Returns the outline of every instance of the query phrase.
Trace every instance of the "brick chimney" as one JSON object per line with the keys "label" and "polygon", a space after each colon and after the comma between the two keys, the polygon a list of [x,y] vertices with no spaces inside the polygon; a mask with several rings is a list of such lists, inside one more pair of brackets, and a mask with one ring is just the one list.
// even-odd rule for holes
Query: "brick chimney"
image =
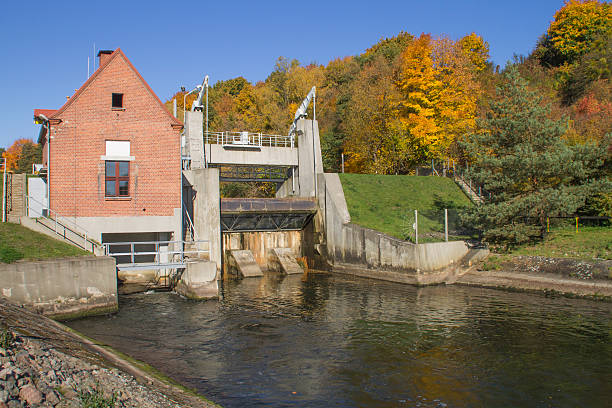
{"label": "brick chimney", "polygon": [[100,50],[97,55],[99,58],[99,66],[101,66],[109,59],[111,55],[114,51],[112,50]]}

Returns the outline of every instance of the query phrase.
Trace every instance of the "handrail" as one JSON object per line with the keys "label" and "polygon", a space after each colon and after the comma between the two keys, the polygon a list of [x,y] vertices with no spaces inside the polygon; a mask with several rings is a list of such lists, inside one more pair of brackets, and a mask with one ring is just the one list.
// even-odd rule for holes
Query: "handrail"
{"label": "handrail", "polygon": [[189,212],[188,212],[184,202],[183,203],[183,208],[187,217],[188,224],[192,233],[191,236],[192,240],[197,241],[197,234],[195,230],[195,228],[190,216],[189,217]]}
{"label": "handrail", "polygon": [[[200,249],[200,244],[210,242],[207,240],[199,240],[188,242],[182,240],[178,241],[141,241],[121,242],[103,243],[105,255],[114,257],[125,256],[130,256],[130,263],[117,264],[123,266],[146,265],[164,265],[171,264],[171,262],[161,262],[161,255],[179,255],[179,261],[184,262],[184,254],[197,254],[195,255],[210,253],[210,249]],[[153,262],[136,262],[136,256],[156,255]],[[129,252],[112,252],[111,248],[114,246],[127,246],[131,247]],[[137,251],[136,247],[140,245],[155,245],[155,251],[147,250]],[[196,243],[196,249],[185,251],[182,246],[187,243],[191,244]],[[177,250],[170,250],[170,244],[177,244]],[[162,251],[161,247],[166,247],[167,249]]]}
{"label": "handrail", "polygon": [[[95,248],[99,246],[99,243],[89,238],[87,230],[65,217],[63,217],[56,212],[47,207],[45,204],[26,194],[23,195],[26,201],[26,215],[28,215],[30,211],[33,211],[41,217],[46,218],[54,222],[54,227],[53,231],[58,235],[80,247],[88,251],[87,245],[82,245],[66,237],[66,230],[82,238],[86,243],[89,242],[92,246],[91,252],[95,252]],[[40,206],[47,211],[47,214],[37,211],[33,208],[30,207],[30,201],[32,201]],[[60,234],[57,230],[58,225],[64,229],[64,235]],[[64,224],[71,224],[73,228],[68,227]],[[61,217],[61,221],[58,221],[58,217]],[[79,228],[82,232],[75,230]],[[50,229],[52,227],[46,226]],[[53,217],[50,216],[51,213]]]}

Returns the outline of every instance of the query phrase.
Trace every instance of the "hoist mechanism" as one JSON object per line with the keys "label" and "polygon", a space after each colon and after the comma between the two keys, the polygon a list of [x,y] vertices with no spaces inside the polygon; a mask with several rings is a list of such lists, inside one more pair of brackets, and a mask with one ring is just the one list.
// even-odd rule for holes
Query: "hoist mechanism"
{"label": "hoist mechanism", "polygon": [[309,105],[311,100],[313,100],[313,120],[316,120],[316,88],[317,87],[313,86],[308,94],[296,111],[293,122],[289,130],[289,137],[295,132],[297,125],[297,121],[302,118],[307,116],[307,109]]}
{"label": "hoist mechanism", "polygon": [[202,101],[205,91],[208,86],[209,77],[210,76],[206,75],[200,88],[197,99],[192,103],[191,111],[203,111],[204,107],[202,103]]}

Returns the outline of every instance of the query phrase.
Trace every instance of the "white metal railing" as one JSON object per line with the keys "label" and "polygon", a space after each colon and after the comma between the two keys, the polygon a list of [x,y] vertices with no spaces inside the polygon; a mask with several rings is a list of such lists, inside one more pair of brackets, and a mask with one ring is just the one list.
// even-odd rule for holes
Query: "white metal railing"
{"label": "white metal railing", "polygon": [[184,202],[183,203],[183,209],[185,213],[187,222],[187,226],[189,230],[190,237],[193,241],[197,241],[198,239],[197,234],[195,230],[195,228],[188,211]]}
{"label": "white metal railing", "polygon": [[[37,221],[63,238],[88,251],[94,252],[99,243],[89,238],[87,230],[67,218],[60,215],[47,207],[47,205],[24,193],[26,211],[26,215],[30,217],[30,213],[34,214]],[[84,242],[75,242],[68,232],[80,238]],[[40,218],[48,220],[48,224],[40,221]],[[32,207],[31,202],[39,205]],[[36,207],[43,209],[39,211]]]}
{"label": "white metal railing", "polygon": [[295,136],[275,135],[259,133],[243,132],[205,132],[204,137],[204,142],[207,144],[218,144],[226,146],[259,147],[295,147]]}
{"label": "white metal railing", "polygon": [[[105,255],[117,258],[120,257],[129,258],[129,262],[121,262],[121,259],[117,259],[117,267],[133,267],[137,266],[156,267],[176,267],[185,262],[185,258],[194,255],[209,254],[209,248],[203,248],[209,241],[205,240],[185,241],[144,241],[103,243]],[[185,250],[184,247],[185,244],[195,245],[195,249]],[[117,248],[116,252],[112,248]]]}

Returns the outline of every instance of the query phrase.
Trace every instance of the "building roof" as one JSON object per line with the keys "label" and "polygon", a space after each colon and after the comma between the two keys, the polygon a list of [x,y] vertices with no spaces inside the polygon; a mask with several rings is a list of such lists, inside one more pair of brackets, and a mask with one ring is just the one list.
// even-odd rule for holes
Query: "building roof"
{"label": "building roof", "polygon": [[54,114],[54,113],[58,111],[55,109],[34,109],[34,116],[35,118],[41,115],[43,115],[48,118],[50,116]]}
{"label": "building roof", "polygon": [[120,48],[117,48],[98,68],[68,100],[64,104],[59,110],[41,109],[34,109],[34,115],[35,121],[41,113],[49,119],[59,119],[60,115],[85,91],[114,59],[122,56],[128,65],[134,72],[141,81],[145,87],[159,104],[170,119],[173,127],[181,127],[184,125],[167,110],[165,106],[125,55]]}

